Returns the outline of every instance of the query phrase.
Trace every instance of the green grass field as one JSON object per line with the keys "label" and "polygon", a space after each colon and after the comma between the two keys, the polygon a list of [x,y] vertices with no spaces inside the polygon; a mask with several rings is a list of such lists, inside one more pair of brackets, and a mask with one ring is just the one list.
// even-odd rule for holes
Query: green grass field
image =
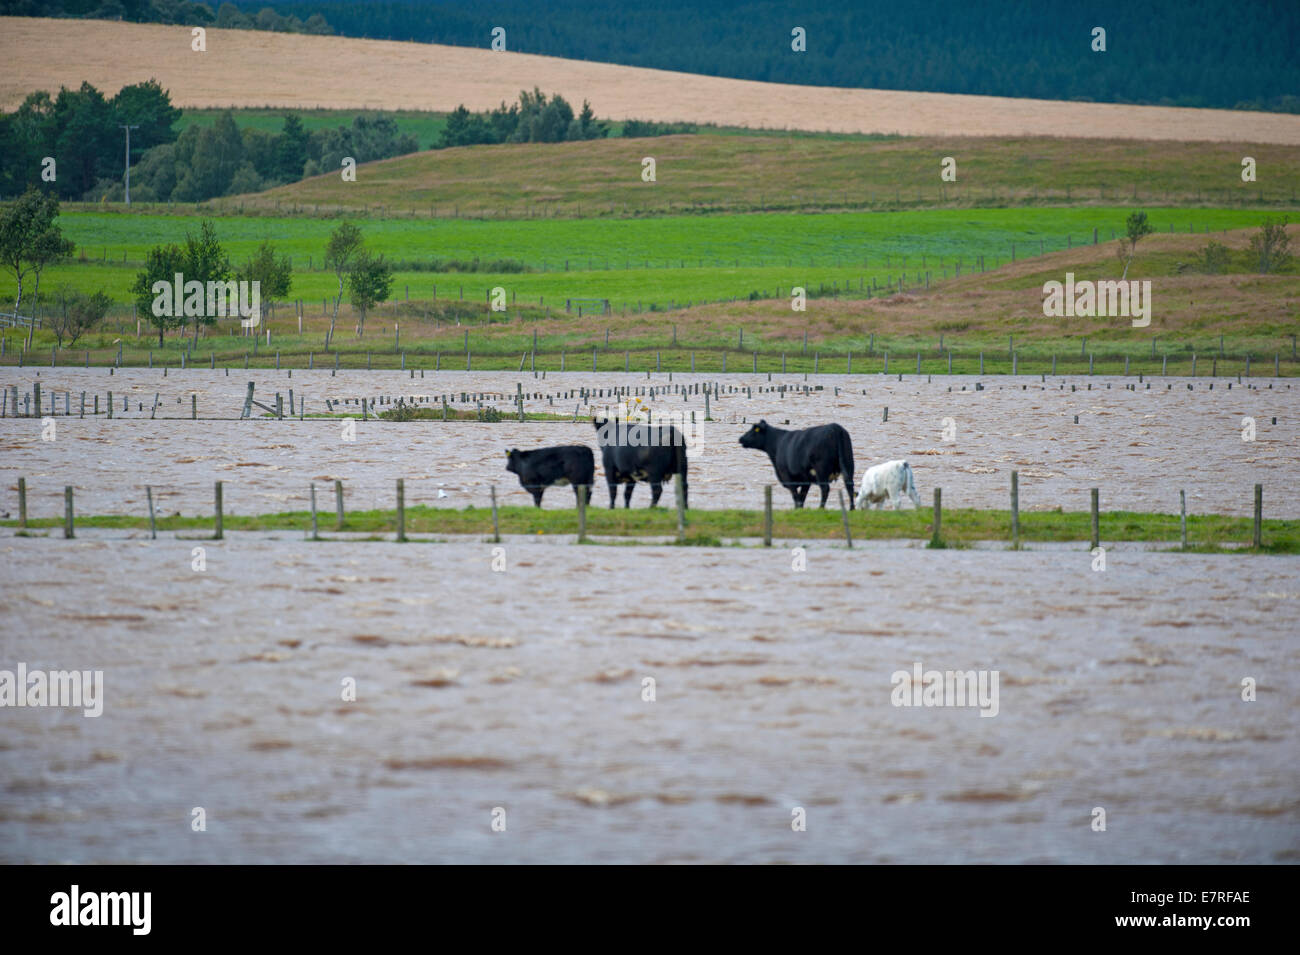
{"label": "green grass field", "polygon": [[[634,219],[494,221],[381,219],[360,221],[368,246],[400,264],[428,263],[435,259],[522,261],[532,271],[518,274],[451,273],[399,270],[394,283],[396,297],[431,298],[436,284],[440,296],[481,302],[487,289],[502,285],[511,297],[534,304],[554,304],[570,297],[608,298],[616,306],[717,301],[759,292],[763,298],[796,283],[809,286],[896,280],[904,268],[912,285],[918,273],[930,270],[932,281],[951,275],[958,260],[967,272],[981,255],[988,270],[1017,259],[1091,243],[1094,228],[1101,242],[1122,231],[1128,206],[1048,209],[1026,208],[803,215],[787,213]],[[64,212],[60,226],[87,259],[49,267],[42,281],[47,291],[63,283],[87,291],[102,287],[116,301],[129,302],[128,290],[150,246],[162,242],[179,242],[202,221],[198,216],[111,212]],[[292,257],[295,273],[292,297],[318,301],[338,289],[334,274],[321,271],[323,249],[336,221],[299,217],[222,216],[215,219],[218,235],[235,263],[244,259],[264,240]],[[1200,233],[1257,226],[1266,214],[1254,209],[1169,209],[1154,207],[1146,210],[1158,232]],[[0,295],[12,296],[15,281],[0,273]]]}
{"label": "green grass field", "polygon": [[[351,126],[355,116],[383,116],[394,120],[400,133],[414,135],[422,149],[427,149],[437,140],[445,126],[446,113],[405,111],[326,110],[261,108],[242,108],[231,110],[236,123],[240,128],[249,127],[271,133],[278,133],[282,130],[284,117],[290,113],[296,114],[307,131]],[[211,126],[225,110],[192,108],[184,110],[181,118],[174,127],[178,133],[191,125]]]}
{"label": "green grass field", "polygon": [[[609,510],[594,506],[588,509],[586,530],[589,535],[623,538],[676,538],[677,529],[674,507]],[[763,538],[764,512],[753,510],[688,510],[685,543],[714,544],[739,538]],[[1108,511],[1099,515],[1100,539],[1105,543],[1116,541],[1180,544],[1179,515]],[[909,511],[850,512],[850,528],[854,539],[931,539],[933,514],[929,507]],[[983,509],[944,509],[941,539],[946,546],[963,546],[978,541],[1012,541],[1009,512]],[[405,509],[406,533],[492,535],[492,514],[489,508],[448,509],[413,506]],[[1188,550],[1211,551],[1227,546],[1229,552],[1252,552],[1253,519],[1211,515],[1188,515]],[[1023,543],[1045,542],[1090,544],[1090,514],[1086,512],[1021,512],[1019,537]],[[775,539],[844,540],[843,518],[837,510],[774,510],[772,532]],[[501,507],[497,515],[500,534],[577,534],[577,509],[539,509],[528,507]],[[287,512],[263,515],[232,515],[222,518],[225,531],[310,531],[310,512]],[[1300,553],[1300,520],[1265,520],[1261,524],[1262,550],[1274,553]],[[347,513],[343,531],[378,535],[397,533],[397,518],[394,510],[372,510]],[[103,515],[76,518],[76,526],[139,530],[148,530],[148,517]],[[212,530],[212,518],[161,517],[157,521],[158,530],[201,533]],[[62,528],[61,518],[29,520],[27,527],[38,530]],[[335,525],[332,512],[319,514],[319,529],[326,538]],[[3,520],[0,526],[18,527],[17,520]]]}

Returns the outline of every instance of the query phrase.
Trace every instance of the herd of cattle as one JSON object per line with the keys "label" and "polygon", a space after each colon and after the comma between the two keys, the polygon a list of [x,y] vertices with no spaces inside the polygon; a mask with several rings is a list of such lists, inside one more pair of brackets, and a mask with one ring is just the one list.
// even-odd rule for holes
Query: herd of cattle
{"label": "herd of cattle", "polygon": [[[869,468],[864,474],[859,493],[854,498],[854,463],[850,434],[838,423],[791,431],[771,426],[764,420],[747,429],[738,440],[743,447],[764,451],[772,462],[778,481],[791,492],[795,508],[802,508],[813,483],[821,490],[820,507],[825,507],[831,482],[842,477],[849,494],[851,507],[880,506],[887,501],[896,510],[905,494],[918,507],[920,502],[909,463],[898,459]],[[616,506],[618,485],[625,484],[624,505],[628,508],[636,482],[649,483],[652,495],[651,508],[658,505],[665,480],[681,474],[684,507],[688,495],[686,442],[682,434],[671,425],[655,426],[593,418],[610,497],[610,509]],[[525,451],[507,450],[507,470],[517,475],[523,488],[532,494],[536,507],[540,507],[544,490],[553,485],[571,485],[578,496],[578,487],[594,485],[595,467],[593,450],[585,445],[565,445]]]}

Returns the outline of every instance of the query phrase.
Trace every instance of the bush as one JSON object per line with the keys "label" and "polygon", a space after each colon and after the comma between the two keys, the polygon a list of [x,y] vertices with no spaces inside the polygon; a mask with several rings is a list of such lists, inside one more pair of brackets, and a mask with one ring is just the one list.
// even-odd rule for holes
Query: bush
{"label": "bush", "polygon": [[1202,274],[1222,274],[1228,270],[1230,262],[1230,254],[1227,247],[1215,241],[1211,241],[1197,253],[1193,267]]}

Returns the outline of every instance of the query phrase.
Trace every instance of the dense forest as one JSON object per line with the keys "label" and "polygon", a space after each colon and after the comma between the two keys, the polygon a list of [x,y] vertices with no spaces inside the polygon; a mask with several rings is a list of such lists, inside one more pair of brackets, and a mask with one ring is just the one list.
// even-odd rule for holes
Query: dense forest
{"label": "dense forest", "polygon": [[0,0],[0,15],[105,19],[155,23],[192,25],[236,29],[257,29],[271,31],[316,34],[330,34],[334,31],[320,14],[282,15],[270,7],[243,10],[228,1],[215,8],[212,4],[190,0],[51,0]]}
{"label": "dense forest", "polygon": [[[503,27],[510,50],[723,76],[788,83],[1117,102],[1300,111],[1300,4],[1293,0],[1145,0],[1023,0],[975,3],[964,0],[918,0],[905,4],[876,0],[796,6],[774,2],[656,0],[645,4],[603,4],[577,0],[448,0],[418,3],[371,0],[287,0],[276,8],[302,18],[318,13],[342,35],[488,47],[493,27]],[[797,25],[806,29],[806,53],[791,50],[791,30]],[[1092,29],[1106,29],[1106,53],[1092,51]]]}

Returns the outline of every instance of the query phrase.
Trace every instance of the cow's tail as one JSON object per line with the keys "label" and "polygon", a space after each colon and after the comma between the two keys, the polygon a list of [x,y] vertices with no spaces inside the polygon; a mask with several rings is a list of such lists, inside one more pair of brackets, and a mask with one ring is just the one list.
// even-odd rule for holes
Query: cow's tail
{"label": "cow's tail", "polygon": [[854,463],[851,439],[847,431],[841,428],[838,444],[839,468],[849,497],[850,509],[856,509],[854,489]]}
{"label": "cow's tail", "polygon": [[905,460],[903,463],[904,479],[904,493],[908,495],[916,504],[919,500],[919,495],[916,489],[914,481],[914,475],[909,463]]}

